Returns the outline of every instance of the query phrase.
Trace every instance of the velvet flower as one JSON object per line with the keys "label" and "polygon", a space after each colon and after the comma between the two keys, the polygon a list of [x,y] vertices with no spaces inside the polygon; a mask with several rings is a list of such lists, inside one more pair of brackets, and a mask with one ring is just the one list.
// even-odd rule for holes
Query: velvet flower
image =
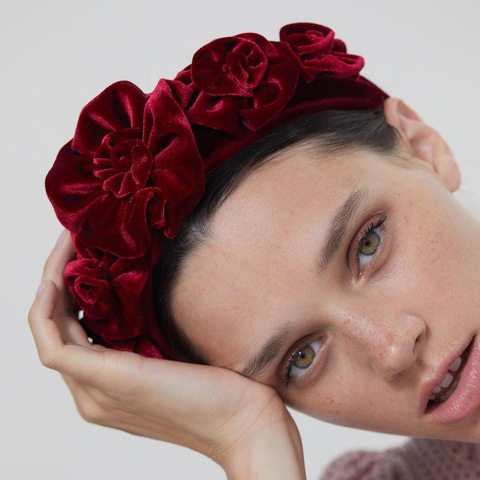
{"label": "velvet flower", "polygon": [[308,23],[298,23],[284,26],[280,32],[280,39],[288,43],[292,48],[305,68],[302,71],[302,75],[307,82],[312,81],[315,75],[321,73],[341,78],[345,78],[358,75],[364,65],[364,61],[362,57],[346,53],[346,47],[343,41],[334,38],[334,33],[330,28],[320,25]]}
{"label": "velvet flower", "polygon": [[142,309],[142,298],[145,302],[145,289],[150,273],[149,269],[144,259],[122,259],[108,253],[97,251],[95,256],[88,258],[78,258],[67,265],[64,274],[66,284],[76,300],[78,307],[83,310],[84,322],[91,330],[98,332],[107,339],[116,340],[126,340],[140,335],[145,330],[145,322]]}
{"label": "velvet flower", "polygon": [[150,250],[140,258],[121,258],[113,254],[97,249],[87,249],[78,236],[73,235],[74,243],[77,254],[76,259],[68,263],[64,272],[65,284],[75,300],[76,308],[81,312],[80,321],[87,333],[95,342],[120,350],[133,351],[149,357],[162,358],[175,358],[175,354],[162,336],[155,317],[152,301],[152,271],[157,261],[161,246]]}
{"label": "velvet flower", "polygon": [[198,50],[194,56],[191,65],[178,75],[176,79],[192,86],[196,94],[194,102],[185,112],[192,123],[221,131],[235,137],[242,136],[246,130],[257,131],[265,125],[282,110],[291,98],[296,88],[299,72],[293,60],[276,47],[274,43],[255,33],[247,33],[235,36],[216,39]]}
{"label": "velvet flower", "polygon": [[59,219],[66,228],[77,235],[86,248],[97,249],[125,258],[137,258],[143,256],[151,245],[152,237],[162,230],[169,237],[175,236],[182,222],[198,201],[204,189],[204,172],[202,160],[198,152],[191,128],[182,108],[190,98],[191,90],[181,83],[161,80],[152,94],[146,95],[130,82],[118,82],[110,86],[84,107],[80,115],[73,140],[62,148],[46,180],[46,189]]}

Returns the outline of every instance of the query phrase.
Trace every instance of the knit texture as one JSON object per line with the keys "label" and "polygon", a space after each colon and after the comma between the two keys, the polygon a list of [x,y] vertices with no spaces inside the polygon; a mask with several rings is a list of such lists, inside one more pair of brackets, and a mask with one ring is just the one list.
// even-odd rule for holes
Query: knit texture
{"label": "knit texture", "polygon": [[460,442],[425,439],[412,439],[402,446],[382,452],[360,451],[345,454],[330,464],[322,475],[321,480],[469,480],[480,479],[480,445]]}

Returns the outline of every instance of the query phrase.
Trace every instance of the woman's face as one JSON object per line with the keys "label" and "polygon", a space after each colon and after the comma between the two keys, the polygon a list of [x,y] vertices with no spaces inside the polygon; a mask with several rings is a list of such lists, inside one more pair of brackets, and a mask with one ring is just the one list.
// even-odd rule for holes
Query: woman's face
{"label": "woman's face", "polygon": [[[227,199],[213,218],[212,238],[195,250],[185,263],[173,300],[173,310],[180,326],[208,363],[231,369],[274,387],[290,406],[326,421],[360,428],[412,436],[480,441],[480,388],[479,384],[480,348],[474,343],[480,331],[480,224],[466,213],[428,165],[412,156],[407,166],[400,166],[383,155],[361,150],[329,157],[298,147],[282,153],[249,176]],[[461,380],[453,395],[432,408],[427,402],[434,388],[451,380],[446,371],[455,363],[449,373],[455,378],[461,372]],[[456,380],[436,394],[443,398]],[[460,355],[463,363],[455,373],[456,365]]]}

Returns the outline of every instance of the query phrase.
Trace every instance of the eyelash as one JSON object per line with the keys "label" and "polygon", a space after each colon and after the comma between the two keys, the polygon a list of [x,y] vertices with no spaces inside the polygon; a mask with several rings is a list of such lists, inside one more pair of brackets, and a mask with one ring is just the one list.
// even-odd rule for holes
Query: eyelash
{"label": "eyelash", "polygon": [[[359,255],[360,257],[361,253],[360,250],[361,246],[361,242],[366,239],[366,237],[372,233],[381,226],[386,221],[387,217],[385,216],[379,220],[375,223],[373,222],[363,230],[359,236],[358,236],[356,252],[356,260],[358,268],[361,268]],[[284,381],[285,387],[289,387],[288,386],[291,380],[291,374],[293,366],[293,363],[298,352],[313,344],[319,340],[315,340],[315,341],[302,344],[301,346],[294,349],[291,354],[287,364],[285,368],[284,377]],[[380,235],[379,245],[377,249],[372,255],[368,255],[362,254],[366,256],[375,257],[379,248],[380,248],[383,241],[383,235]],[[318,353],[316,351],[312,365]],[[311,366],[311,365],[305,369],[308,370]]]}

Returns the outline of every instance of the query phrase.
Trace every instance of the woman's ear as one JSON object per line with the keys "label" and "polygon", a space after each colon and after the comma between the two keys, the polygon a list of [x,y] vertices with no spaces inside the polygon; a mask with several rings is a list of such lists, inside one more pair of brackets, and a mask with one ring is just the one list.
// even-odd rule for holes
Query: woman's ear
{"label": "woman's ear", "polygon": [[400,99],[388,98],[384,103],[384,112],[387,123],[396,129],[399,133],[409,152],[414,156],[430,165],[432,169],[445,186],[452,192],[458,189],[460,182],[460,172],[457,164],[449,147],[439,133],[431,127],[425,124],[417,114]]}

